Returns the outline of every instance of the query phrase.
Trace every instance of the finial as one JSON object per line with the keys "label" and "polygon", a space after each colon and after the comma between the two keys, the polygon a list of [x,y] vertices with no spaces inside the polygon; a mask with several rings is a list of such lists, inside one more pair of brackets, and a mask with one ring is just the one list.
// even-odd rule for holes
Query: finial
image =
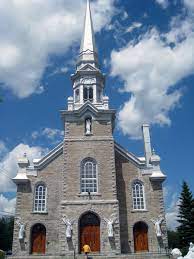
{"label": "finial", "polygon": [[154,147],[152,150],[152,155],[155,155],[156,153]]}

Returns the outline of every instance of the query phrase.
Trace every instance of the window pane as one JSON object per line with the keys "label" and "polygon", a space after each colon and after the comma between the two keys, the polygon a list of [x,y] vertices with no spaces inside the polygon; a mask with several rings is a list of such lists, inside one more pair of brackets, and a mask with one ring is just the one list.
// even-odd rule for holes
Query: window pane
{"label": "window pane", "polygon": [[143,184],[139,182],[135,182],[133,185],[132,189],[133,201],[133,209],[140,210],[144,209],[145,208],[144,199],[144,189]]}
{"label": "window pane", "polygon": [[93,101],[93,88],[90,87],[89,90],[89,97],[90,101]]}
{"label": "window pane", "polygon": [[84,101],[87,101],[88,99],[88,90],[86,86],[84,89],[84,94],[83,92],[84,97]]}
{"label": "window pane", "polygon": [[35,192],[34,205],[34,211],[41,212],[47,211],[46,210],[46,187],[43,185],[38,185],[36,188]]}
{"label": "window pane", "polygon": [[82,164],[81,171],[81,191],[84,192],[90,192],[92,193],[97,192],[97,179],[96,168],[96,164],[93,160],[89,159]]}

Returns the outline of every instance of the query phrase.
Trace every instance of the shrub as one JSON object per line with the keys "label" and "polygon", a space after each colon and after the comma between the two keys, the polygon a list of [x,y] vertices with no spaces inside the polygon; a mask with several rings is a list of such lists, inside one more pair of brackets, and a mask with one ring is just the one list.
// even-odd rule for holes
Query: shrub
{"label": "shrub", "polygon": [[4,251],[0,250],[0,259],[4,259],[5,258],[5,254]]}

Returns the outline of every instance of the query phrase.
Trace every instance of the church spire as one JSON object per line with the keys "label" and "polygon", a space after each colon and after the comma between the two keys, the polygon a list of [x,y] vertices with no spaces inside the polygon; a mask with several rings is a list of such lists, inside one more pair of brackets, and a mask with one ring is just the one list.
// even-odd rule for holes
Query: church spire
{"label": "church spire", "polygon": [[87,0],[86,13],[85,15],[84,28],[81,44],[80,48],[80,52],[78,64],[79,65],[87,63],[91,63],[89,64],[96,66],[94,67],[98,67],[98,61],[97,52],[95,44],[95,39],[93,25],[91,12],[90,5],[90,0]]}
{"label": "church spire", "polygon": [[98,109],[105,110],[109,110],[109,98],[103,95],[103,91],[105,86],[105,77],[102,73],[99,67],[98,56],[97,51],[95,45],[95,40],[92,19],[90,6],[90,2],[91,1],[87,0],[87,4],[86,9],[83,35],[81,43],[80,52],[78,60],[76,66],[76,72],[71,76],[73,89],[73,97],[68,97],[68,110],[78,110],[84,105],[90,103]]}

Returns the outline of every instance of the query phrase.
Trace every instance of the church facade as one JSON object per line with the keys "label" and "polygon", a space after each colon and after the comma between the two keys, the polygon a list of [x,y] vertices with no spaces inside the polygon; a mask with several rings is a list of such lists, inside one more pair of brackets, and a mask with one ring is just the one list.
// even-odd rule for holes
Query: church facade
{"label": "church facade", "polygon": [[75,73],[71,77],[73,88],[73,97],[69,97],[67,110],[60,111],[64,128],[64,141],[44,157],[40,159],[36,159],[30,164],[26,153],[18,162],[19,170],[13,181],[17,184],[17,196],[13,248],[13,255],[18,256],[41,255],[72,255],[76,253],[81,253],[84,245],[88,244],[91,248],[92,254],[115,255],[137,253],[163,253],[167,247],[167,237],[162,184],[166,177],[160,169],[160,157],[152,151],[148,124],[144,124],[142,128],[145,150],[145,157],[138,157],[129,152],[115,142],[113,135],[116,111],[109,108],[109,98],[103,95],[105,83],[105,78],[99,67],[98,56],[96,49],[89,0],[87,6],[83,36]]}

